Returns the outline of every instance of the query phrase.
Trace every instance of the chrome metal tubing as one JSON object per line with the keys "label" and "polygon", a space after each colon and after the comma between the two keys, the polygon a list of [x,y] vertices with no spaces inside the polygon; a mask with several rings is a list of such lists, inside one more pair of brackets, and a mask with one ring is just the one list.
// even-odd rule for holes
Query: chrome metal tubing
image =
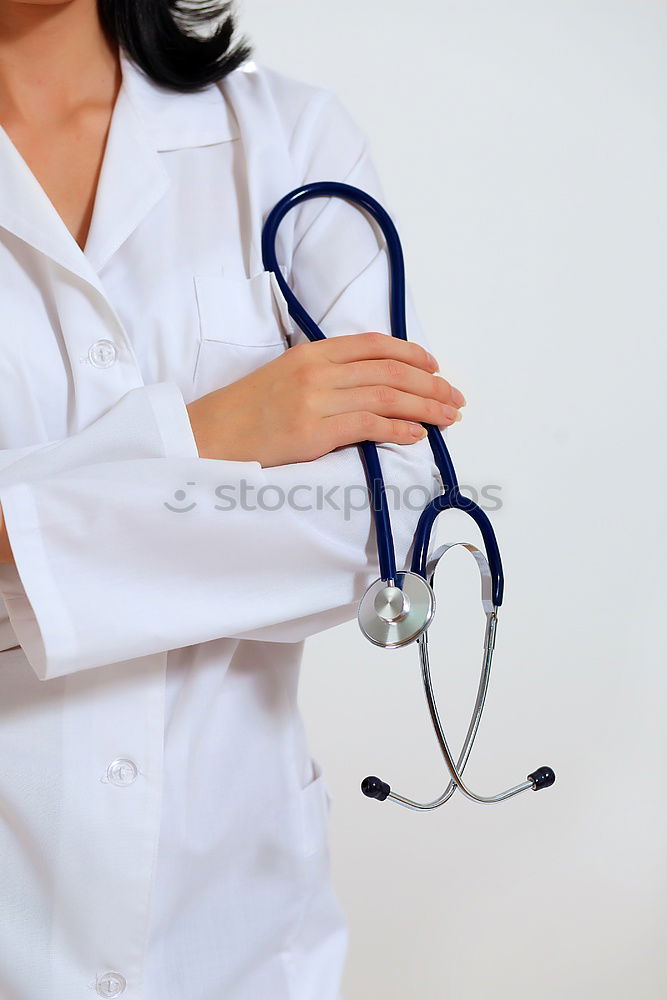
{"label": "chrome metal tubing", "polygon": [[418,639],[423,686],[432,723],[442,753],[451,776],[448,786],[439,798],[427,803],[420,803],[391,791],[387,797],[402,806],[419,811],[428,811],[439,807],[449,800],[457,788],[472,801],[485,804],[493,804],[512,797],[523,791],[534,788],[533,782],[528,779],[524,782],[494,796],[480,796],[467,787],[461,776],[466,766],[476,738],[486,699],[493,657],[497,624],[497,608],[492,605],[490,588],[491,574],[484,554],[474,546],[467,543],[455,543],[440,547],[429,564],[427,576],[432,586],[436,567],[441,557],[449,550],[459,545],[471,552],[477,561],[482,583],[482,602],[486,615],[486,624],[481,676],[473,712],[458,761],[454,762],[439,716],[432,681],[428,651],[428,631]]}
{"label": "chrome metal tubing", "polygon": [[[468,761],[480,723],[488,688],[493,655],[493,644],[497,619],[494,613],[492,625],[491,616],[487,616],[487,620],[482,671],[473,713],[456,767],[457,774],[462,774]],[[447,787],[440,797],[428,803],[419,803],[393,792],[388,795],[388,799],[392,799],[405,807],[420,811],[432,810],[446,803],[454,793],[458,785],[452,778]],[[420,650],[420,660],[422,668],[422,677],[425,691],[430,690],[435,705],[428,654],[428,632],[417,640]],[[439,733],[436,727],[436,738]]]}
{"label": "chrome metal tubing", "polygon": [[[472,801],[484,804],[492,804],[508,799],[521,792],[533,788],[533,782],[528,780],[494,796],[480,796],[469,789],[463,781],[461,775],[466,764],[474,742],[481,717],[489,675],[489,668],[483,672],[474,713],[458,763],[454,763],[439,716],[432,687],[427,647],[427,636],[425,635],[418,641],[420,648],[420,655],[425,692],[431,718],[442,753],[451,775],[451,781],[442,796],[430,803],[422,804],[406,798],[394,792],[389,793],[388,798],[410,809],[421,811],[434,809],[448,801],[456,788]],[[490,657],[485,654],[485,660],[490,667]]]}

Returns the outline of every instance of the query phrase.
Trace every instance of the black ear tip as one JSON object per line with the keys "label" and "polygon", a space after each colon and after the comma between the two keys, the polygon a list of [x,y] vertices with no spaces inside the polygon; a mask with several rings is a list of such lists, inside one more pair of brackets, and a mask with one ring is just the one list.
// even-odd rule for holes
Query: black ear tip
{"label": "black ear tip", "polygon": [[375,776],[368,776],[361,782],[361,789],[364,795],[368,797],[383,801],[387,798],[391,790],[389,785]]}
{"label": "black ear tip", "polygon": [[534,772],[528,775],[527,780],[533,781],[533,790],[540,790],[540,789],[552,786],[555,782],[556,778],[555,772],[548,766],[544,766],[539,768]]}

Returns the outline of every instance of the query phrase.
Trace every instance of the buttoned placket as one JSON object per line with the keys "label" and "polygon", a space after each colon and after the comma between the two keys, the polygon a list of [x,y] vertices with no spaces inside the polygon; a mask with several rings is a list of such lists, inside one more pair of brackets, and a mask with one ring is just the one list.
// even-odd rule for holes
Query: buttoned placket
{"label": "buttoned placket", "polygon": [[[60,830],[54,861],[53,912],[53,982],[57,996],[86,997],[92,988],[101,997],[140,998],[146,933],[161,814],[166,652],[126,663],[114,664],[65,677],[62,745],[63,789]],[[54,303],[70,365],[75,404],[70,410],[69,432],[74,434],[106,412],[128,391],[144,384],[131,341],[106,294],[98,272],[168,189],[169,179],[158,153],[149,142],[125,89],[120,90],[112,117],[86,251],[81,250],[4,130],[0,129],[0,180],[5,196],[0,195],[0,223],[44,255]],[[89,958],[89,974],[82,983],[80,966],[71,950],[72,934]],[[78,912],[73,912],[71,886],[81,883],[83,874],[89,897]]]}
{"label": "buttoned placket", "polygon": [[[58,913],[58,901],[68,899],[67,887],[80,880],[82,859],[73,857],[71,848],[81,831],[65,831],[55,866],[54,955],[61,966],[54,977],[76,995],[86,996],[92,987],[100,997],[140,999],[145,944],[161,812],[166,652],[128,663],[110,665],[66,678],[69,695],[63,708],[68,718],[63,740],[63,817],[80,817],[83,800],[90,846],[86,871],[90,899],[77,933],[89,956],[89,980],[73,983],[66,937],[70,914]],[[76,272],[51,259],[53,274],[52,290],[70,362],[75,400],[70,430],[73,434],[106,411],[129,390],[144,384],[129,337],[107,297],[88,256],[81,253]],[[144,216],[168,183],[155,151],[145,178],[144,197],[134,202],[135,222]],[[86,733],[92,752],[88,761],[81,757]],[[107,176],[114,159],[108,159]]]}
{"label": "buttoned placket", "polygon": [[[50,947],[53,995],[74,1000],[92,995],[142,1000],[142,979],[162,809],[166,652],[65,675],[62,681],[60,760],[62,767],[62,793],[51,861],[52,929]],[[132,343],[103,286],[101,276],[107,263],[169,189],[170,180],[159,151],[224,141],[237,137],[238,129],[221,94],[215,90],[189,97],[187,105],[154,87],[120,51],[123,81],[112,115],[87,243],[83,253],[7,134],[0,125],[0,225],[41,255],[44,275],[65,347],[72,384],[72,405],[68,407],[68,433],[76,434],[114,406],[125,393],[144,384]]]}

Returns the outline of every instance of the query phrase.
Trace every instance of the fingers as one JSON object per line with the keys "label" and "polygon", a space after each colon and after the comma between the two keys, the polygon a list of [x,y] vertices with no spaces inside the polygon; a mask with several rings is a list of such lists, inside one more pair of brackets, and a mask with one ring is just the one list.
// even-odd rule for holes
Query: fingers
{"label": "fingers", "polygon": [[421,369],[394,359],[380,361],[372,360],[365,360],[344,365],[335,371],[337,386],[351,388],[355,387],[382,386],[429,398],[458,407],[464,406],[466,402],[463,394],[443,377],[432,374]]}
{"label": "fingers", "polygon": [[460,409],[466,402],[463,394],[440,375],[434,358],[418,344],[409,343],[380,333],[364,333],[315,342],[293,349],[302,353],[294,355],[296,383],[301,401],[310,399],[309,408],[317,414],[326,450],[366,440],[379,442],[412,443],[425,435],[422,423],[444,428],[461,419]]}
{"label": "fingers", "polygon": [[365,360],[391,358],[414,366],[432,373],[438,370],[438,364],[435,358],[418,344],[401,340],[386,334],[375,332],[347,335],[315,342],[319,351],[329,360],[341,364]]}
{"label": "fingers", "polygon": [[369,412],[382,417],[432,424],[441,427],[449,426],[462,418],[459,409],[449,403],[403,391],[384,385],[328,391],[322,398],[322,409],[325,414],[333,416],[344,413]]}
{"label": "fingers", "polygon": [[368,411],[348,412],[325,418],[322,422],[327,449],[345,446],[366,440],[381,443],[411,444],[426,436],[426,430],[418,423],[384,417]]}

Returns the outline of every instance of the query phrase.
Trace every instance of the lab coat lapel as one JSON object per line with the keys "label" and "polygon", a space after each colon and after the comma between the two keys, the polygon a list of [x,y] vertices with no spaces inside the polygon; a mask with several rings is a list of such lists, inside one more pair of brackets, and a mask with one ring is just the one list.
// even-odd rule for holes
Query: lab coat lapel
{"label": "lab coat lapel", "polygon": [[169,186],[169,177],[159,154],[150,142],[125,86],[119,91],[111,120],[103,162],[98,184],[94,209],[84,255],[94,271],[99,273],[110,258],[137,228],[153,207],[165,194]]}
{"label": "lab coat lapel", "polygon": [[169,188],[169,176],[161,154],[168,151],[229,141],[238,138],[238,126],[219,88],[213,84],[202,91],[184,94],[160,86],[152,80],[120,48],[119,53],[122,81],[111,122],[85,254],[98,273],[125,240],[132,234]]}
{"label": "lab coat lapel", "polygon": [[113,254],[136,229],[169,188],[169,177],[160,152],[233,140],[239,137],[238,125],[218,86],[212,85],[199,92],[181,94],[158,85],[143,73],[121,48],[119,52],[122,80],[110,123],[91,224],[84,253],[68,230],[49,198],[4,129],[0,125],[0,225],[104,294],[98,275]]}
{"label": "lab coat lapel", "polygon": [[0,126],[0,226],[70,271],[97,285],[97,278],[81,250],[38,181],[2,126]]}
{"label": "lab coat lapel", "polygon": [[169,178],[159,155],[146,134],[143,122],[130,99],[123,79],[112,114],[85,253],[80,248],[42,187],[4,129],[0,125],[0,225],[104,294],[98,275],[105,263],[138,226],[169,187]]}
{"label": "lab coat lapel", "polygon": [[[124,83],[119,91],[112,115],[90,228],[84,254],[68,234],[78,253],[73,255],[78,274],[91,285],[96,285],[102,296],[87,294],[79,282],[64,277],[52,283],[52,292],[72,365],[72,375],[76,406],[72,418],[74,431],[102,414],[129,389],[143,384],[140,367],[134,352],[132,341],[108,299],[98,276],[104,280],[103,267],[133,233],[168,189],[170,181],[161,157],[148,137],[143,124]],[[97,370],[89,364],[89,350],[99,341],[111,340],[118,352],[117,361],[111,366]]]}

